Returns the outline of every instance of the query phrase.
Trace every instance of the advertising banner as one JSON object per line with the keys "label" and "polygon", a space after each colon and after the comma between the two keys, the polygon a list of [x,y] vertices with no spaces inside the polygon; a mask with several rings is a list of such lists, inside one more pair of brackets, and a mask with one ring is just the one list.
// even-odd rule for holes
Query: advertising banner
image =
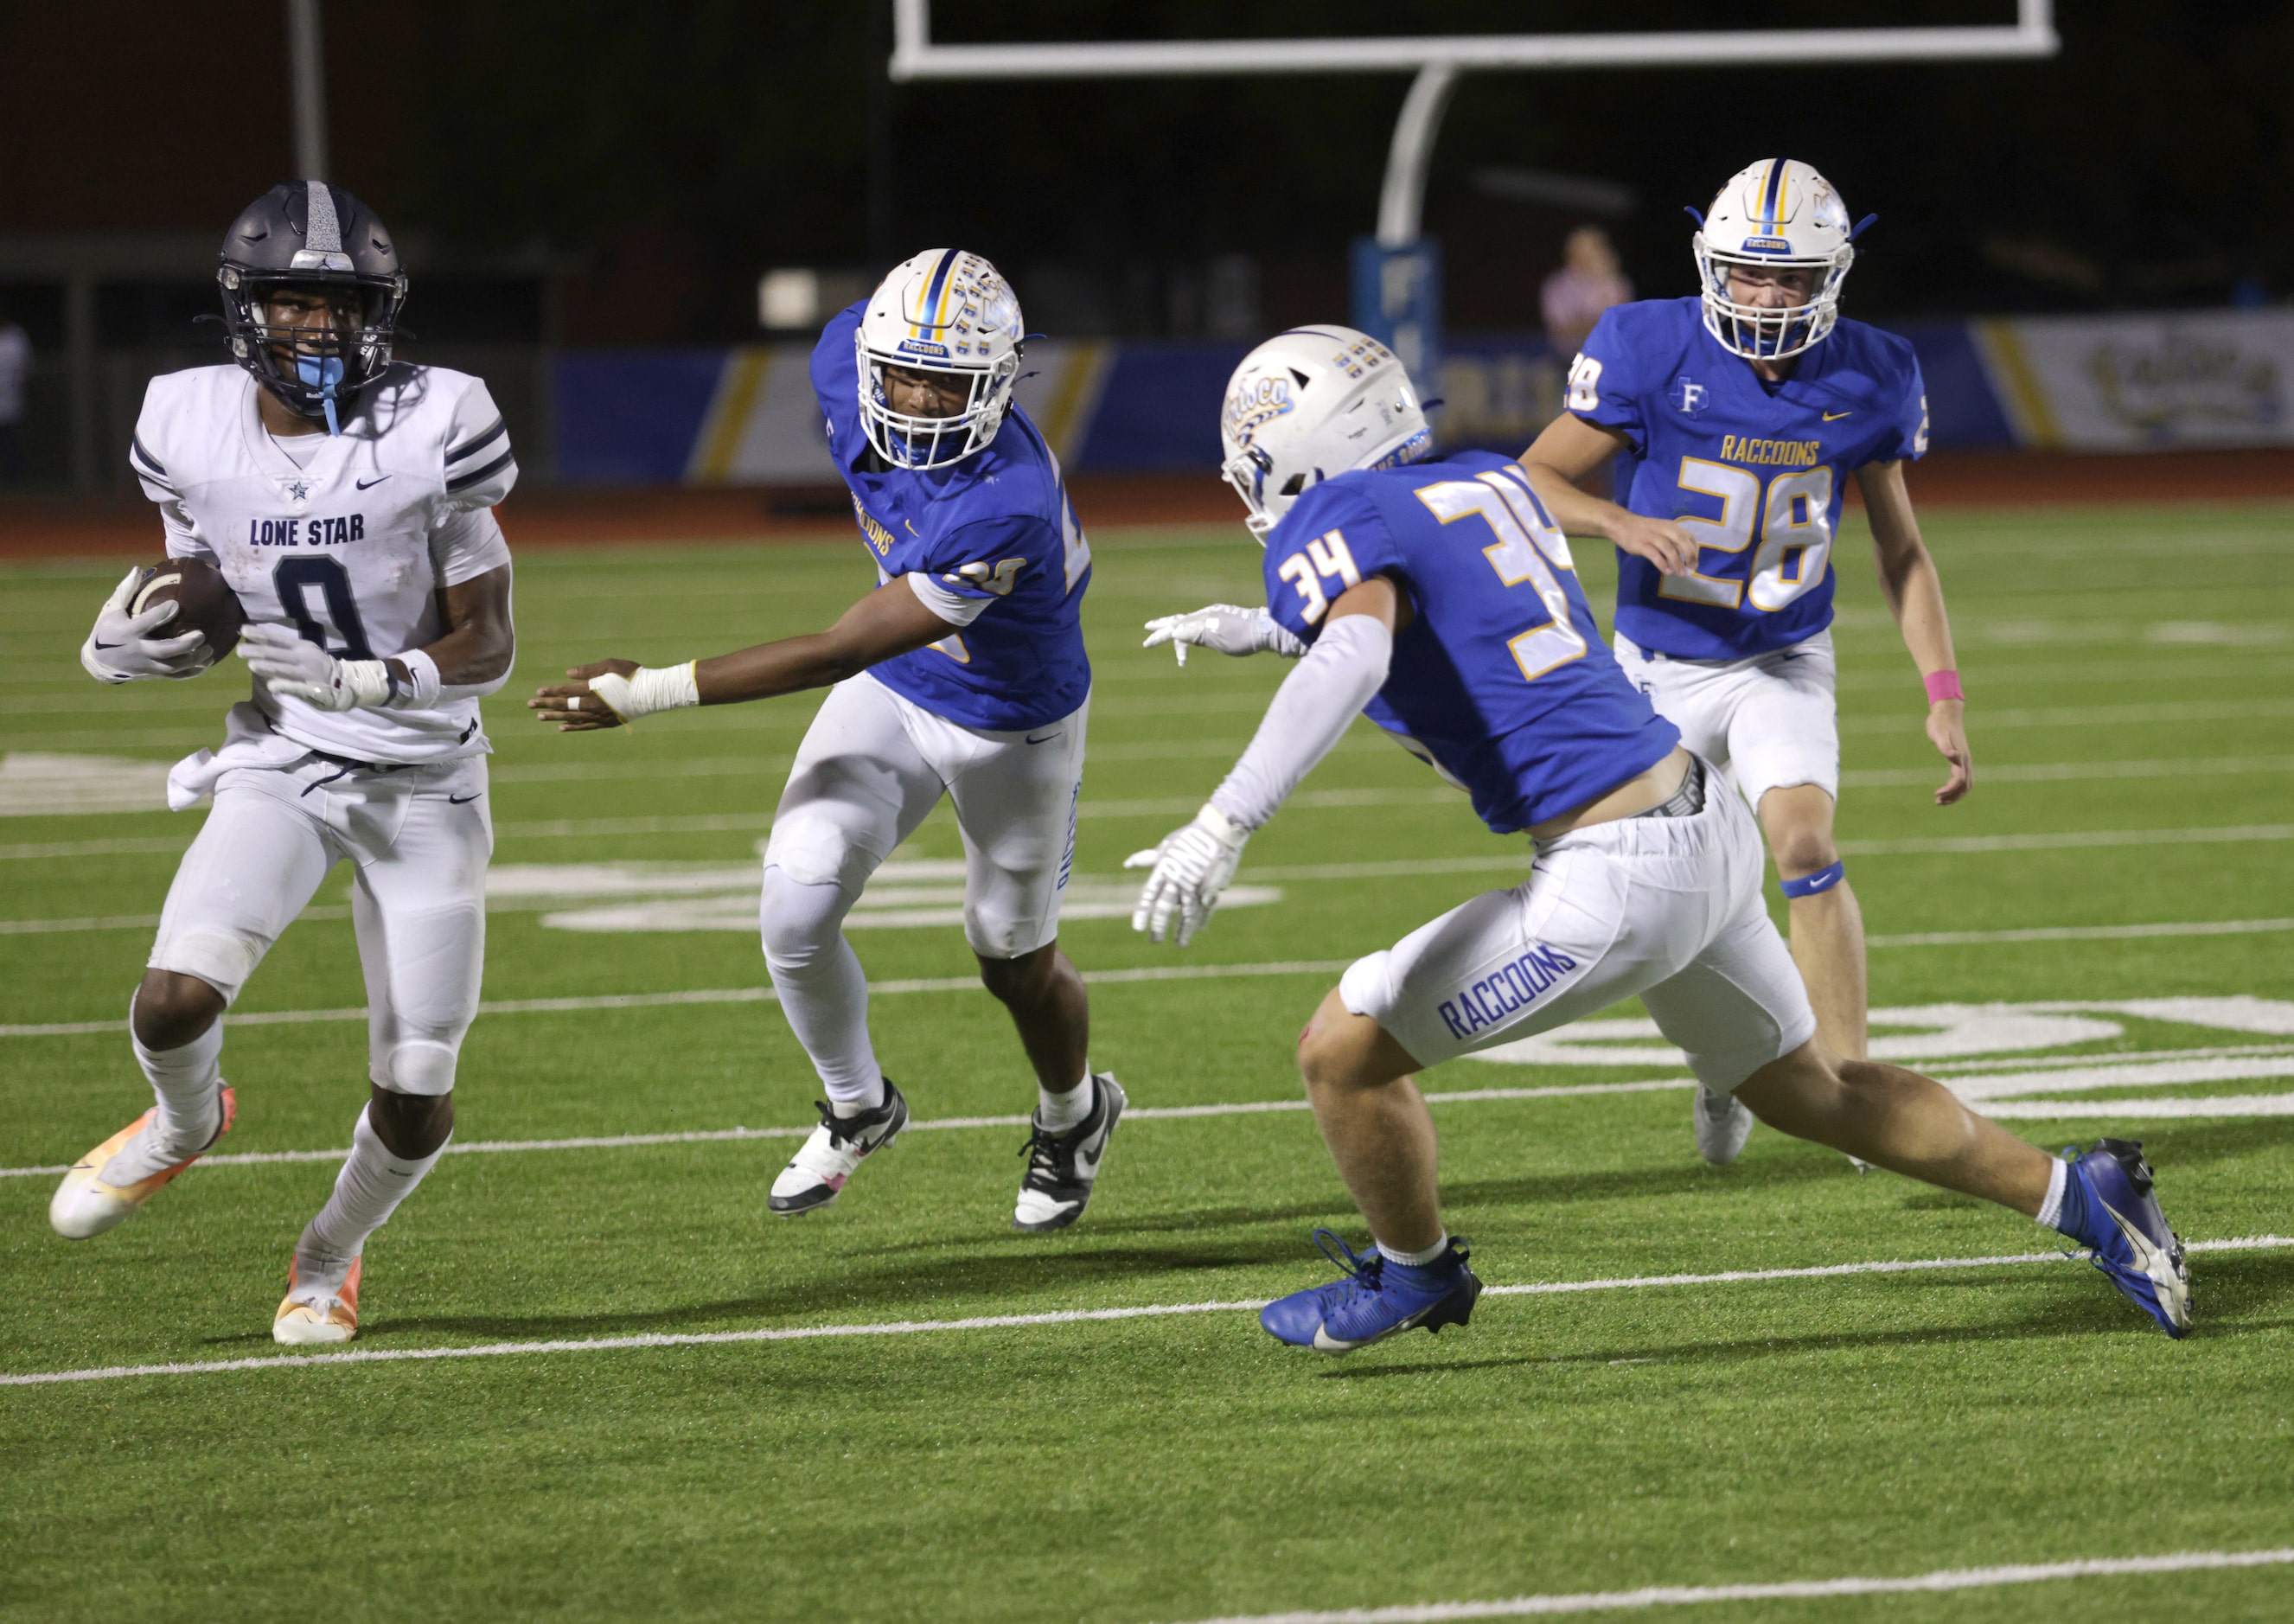
{"label": "advertising banner", "polygon": [[[2187,314],[1928,320],[1883,323],[1914,344],[1929,401],[1934,450],[2020,447],[2109,453],[2294,444],[2294,311],[2219,312]],[[809,346],[790,344],[725,348],[566,352],[553,363],[560,477],[573,484],[769,486],[835,484],[808,375]],[[1015,396],[1069,469],[1130,473],[1210,471],[1218,463],[1217,412],[1226,379],[1249,347],[1239,342],[1037,341],[1029,344]],[[1431,417],[1441,445],[1519,452],[1558,412],[1565,363],[1537,333],[1453,333],[1422,390],[1443,403]]]}
{"label": "advertising banner", "polygon": [[2038,317],[1979,321],[1971,324],[1987,372],[2021,445],[2044,449],[2132,451],[2279,445],[2294,441],[2294,404],[2288,392],[2294,377],[2294,311],[2223,311],[2160,316]]}

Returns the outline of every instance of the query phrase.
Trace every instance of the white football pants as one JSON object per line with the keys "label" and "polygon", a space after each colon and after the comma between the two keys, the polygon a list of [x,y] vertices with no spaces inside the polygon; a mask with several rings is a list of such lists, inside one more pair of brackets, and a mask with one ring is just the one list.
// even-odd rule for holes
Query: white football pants
{"label": "white football pants", "polygon": [[931,714],[864,673],[832,687],[801,746],[767,844],[760,917],[767,964],[785,1014],[834,1101],[874,1103],[880,1073],[866,1029],[866,978],[841,926],[874,871],[947,795],[954,800],[966,860],[964,934],[979,957],[1008,959],[1037,951],[1056,938],[1060,900],[1071,867],[1089,701],[1059,722],[1013,733],[969,729]]}
{"label": "white football pants", "polygon": [[1750,811],[1708,777],[1704,808],[1692,817],[1620,819],[1539,844],[1531,879],[1514,889],[1485,893],[1347,968],[1338,990],[1347,1009],[1375,1020],[1424,1066],[1558,1027],[1638,994],[1666,1038],[1681,1048],[1700,1081],[1724,1092],[1815,1035],[1815,1018],[1797,968],[1761,902],[1764,851]]}
{"label": "white football pants", "polygon": [[452,1088],[459,1048],[477,1010],[484,957],[485,871],[492,845],[484,758],[474,757],[427,765],[370,771],[309,757],[281,767],[240,767],[224,772],[216,785],[214,808],[181,863],[167,900],[149,965],[204,980],[232,1001],[281,933],[301,912],[336,861],[354,863],[351,910],[370,1002],[370,1076],[377,1086],[408,1094],[440,1096]]}
{"label": "white football pants", "polygon": [[1754,809],[1769,789],[1813,784],[1837,801],[1840,756],[1835,702],[1836,656],[1829,630],[1787,648],[1733,662],[1686,660],[1643,650],[1621,634],[1613,639],[1616,656],[1628,678],[1649,698],[1657,712],[1680,728],[1684,746],[1722,769]]}

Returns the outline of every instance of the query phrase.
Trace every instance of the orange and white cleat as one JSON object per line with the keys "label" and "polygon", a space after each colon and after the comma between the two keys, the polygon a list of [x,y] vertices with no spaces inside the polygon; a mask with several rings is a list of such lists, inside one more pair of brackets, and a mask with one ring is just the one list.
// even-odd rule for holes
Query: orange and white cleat
{"label": "orange and white cleat", "polygon": [[197,1152],[124,1186],[104,1182],[100,1174],[152,1122],[156,1106],[91,1150],[68,1171],[51,1200],[50,1224],[60,1236],[75,1240],[94,1237],[134,1216],[155,1194],[209,1151],[232,1129],[235,1117],[235,1091],[227,1085],[220,1089],[220,1121],[214,1135]]}
{"label": "orange and white cleat", "polygon": [[298,1270],[290,1261],[289,1290],[276,1312],[273,1332],[275,1342],[290,1346],[339,1344],[352,1341],[357,1334],[357,1302],[362,1261],[354,1259],[342,1285],[331,1293],[309,1302],[310,1293],[298,1299]]}

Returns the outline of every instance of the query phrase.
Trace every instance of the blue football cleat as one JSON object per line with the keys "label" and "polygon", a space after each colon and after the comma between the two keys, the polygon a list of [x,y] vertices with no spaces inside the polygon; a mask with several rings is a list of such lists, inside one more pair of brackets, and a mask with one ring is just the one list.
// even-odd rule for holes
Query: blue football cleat
{"label": "blue football cleat", "polygon": [[1443,1325],[1466,1326],[1483,1285],[1467,1265],[1469,1253],[1464,1243],[1452,1236],[1444,1254],[1429,1265],[1412,1267],[1395,1263],[1374,1248],[1367,1254],[1357,1254],[1331,1230],[1317,1229],[1314,1243],[1331,1261],[1347,1271],[1347,1278],[1277,1299],[1261,1310],[1263,1328],[1282,1342],[1341,1354],[1418,1326],[1436,1334]]}
{"label": "blue football cleat", "polygon": [[2141,1143],[2105,1138],[2083,1155],[2066,1151],[2069,1177],[2058,1227],[2064,1235],[2092,1249],[2092,1261],[2122,1293],[2149,1313],[2170,1336],[2184,1337],[2190,1328],[2190,1282],[2184,1245],[2167,1223],[2154,1195],[2152,1172],[2141,1154]]}

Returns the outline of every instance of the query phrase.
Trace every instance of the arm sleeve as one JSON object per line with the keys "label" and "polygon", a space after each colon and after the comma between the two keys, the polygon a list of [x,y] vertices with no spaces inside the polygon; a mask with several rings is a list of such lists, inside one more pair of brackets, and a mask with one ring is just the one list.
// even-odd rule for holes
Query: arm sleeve
{"label": "arm sleeve", "polygon": [[469,512],[492,506],[507,497],[516,482],[518,471],[505,420],[483,381],[473,378],[457,404],[448,432],[443,467],[447,507],[457,512]]}
{"label": "arm sleeve", "polygon": [[1624,314],[1634,306],[1615,306],[1602,314],[1569,370],[1566,398],[1566,409],[1585,421],[1624,435],[1637,453],[1644,449],[1646,427],[1642,405],[1643,385],[1641,356],[1631,340],[1631,318]]}
{"label": "arm sleeve", "polygon": [[503,534],[491,509],[482,508],[469,511],[455,510],[431,535],[428,545],[438,582],[444,586],[457,585],[508,564],[511,557]]}
{"label": "arm sleeve", "polygon": [[1239,827],[1254,831],[1266,823],[1310,771],[1334,747],[1362,708],[1384,683],[1392,660],[1393,637],[1383,623],[1371,616],[1349,614],[1330,625],[1284,680],[1245,755],[1211,796],[1211,804]]}

